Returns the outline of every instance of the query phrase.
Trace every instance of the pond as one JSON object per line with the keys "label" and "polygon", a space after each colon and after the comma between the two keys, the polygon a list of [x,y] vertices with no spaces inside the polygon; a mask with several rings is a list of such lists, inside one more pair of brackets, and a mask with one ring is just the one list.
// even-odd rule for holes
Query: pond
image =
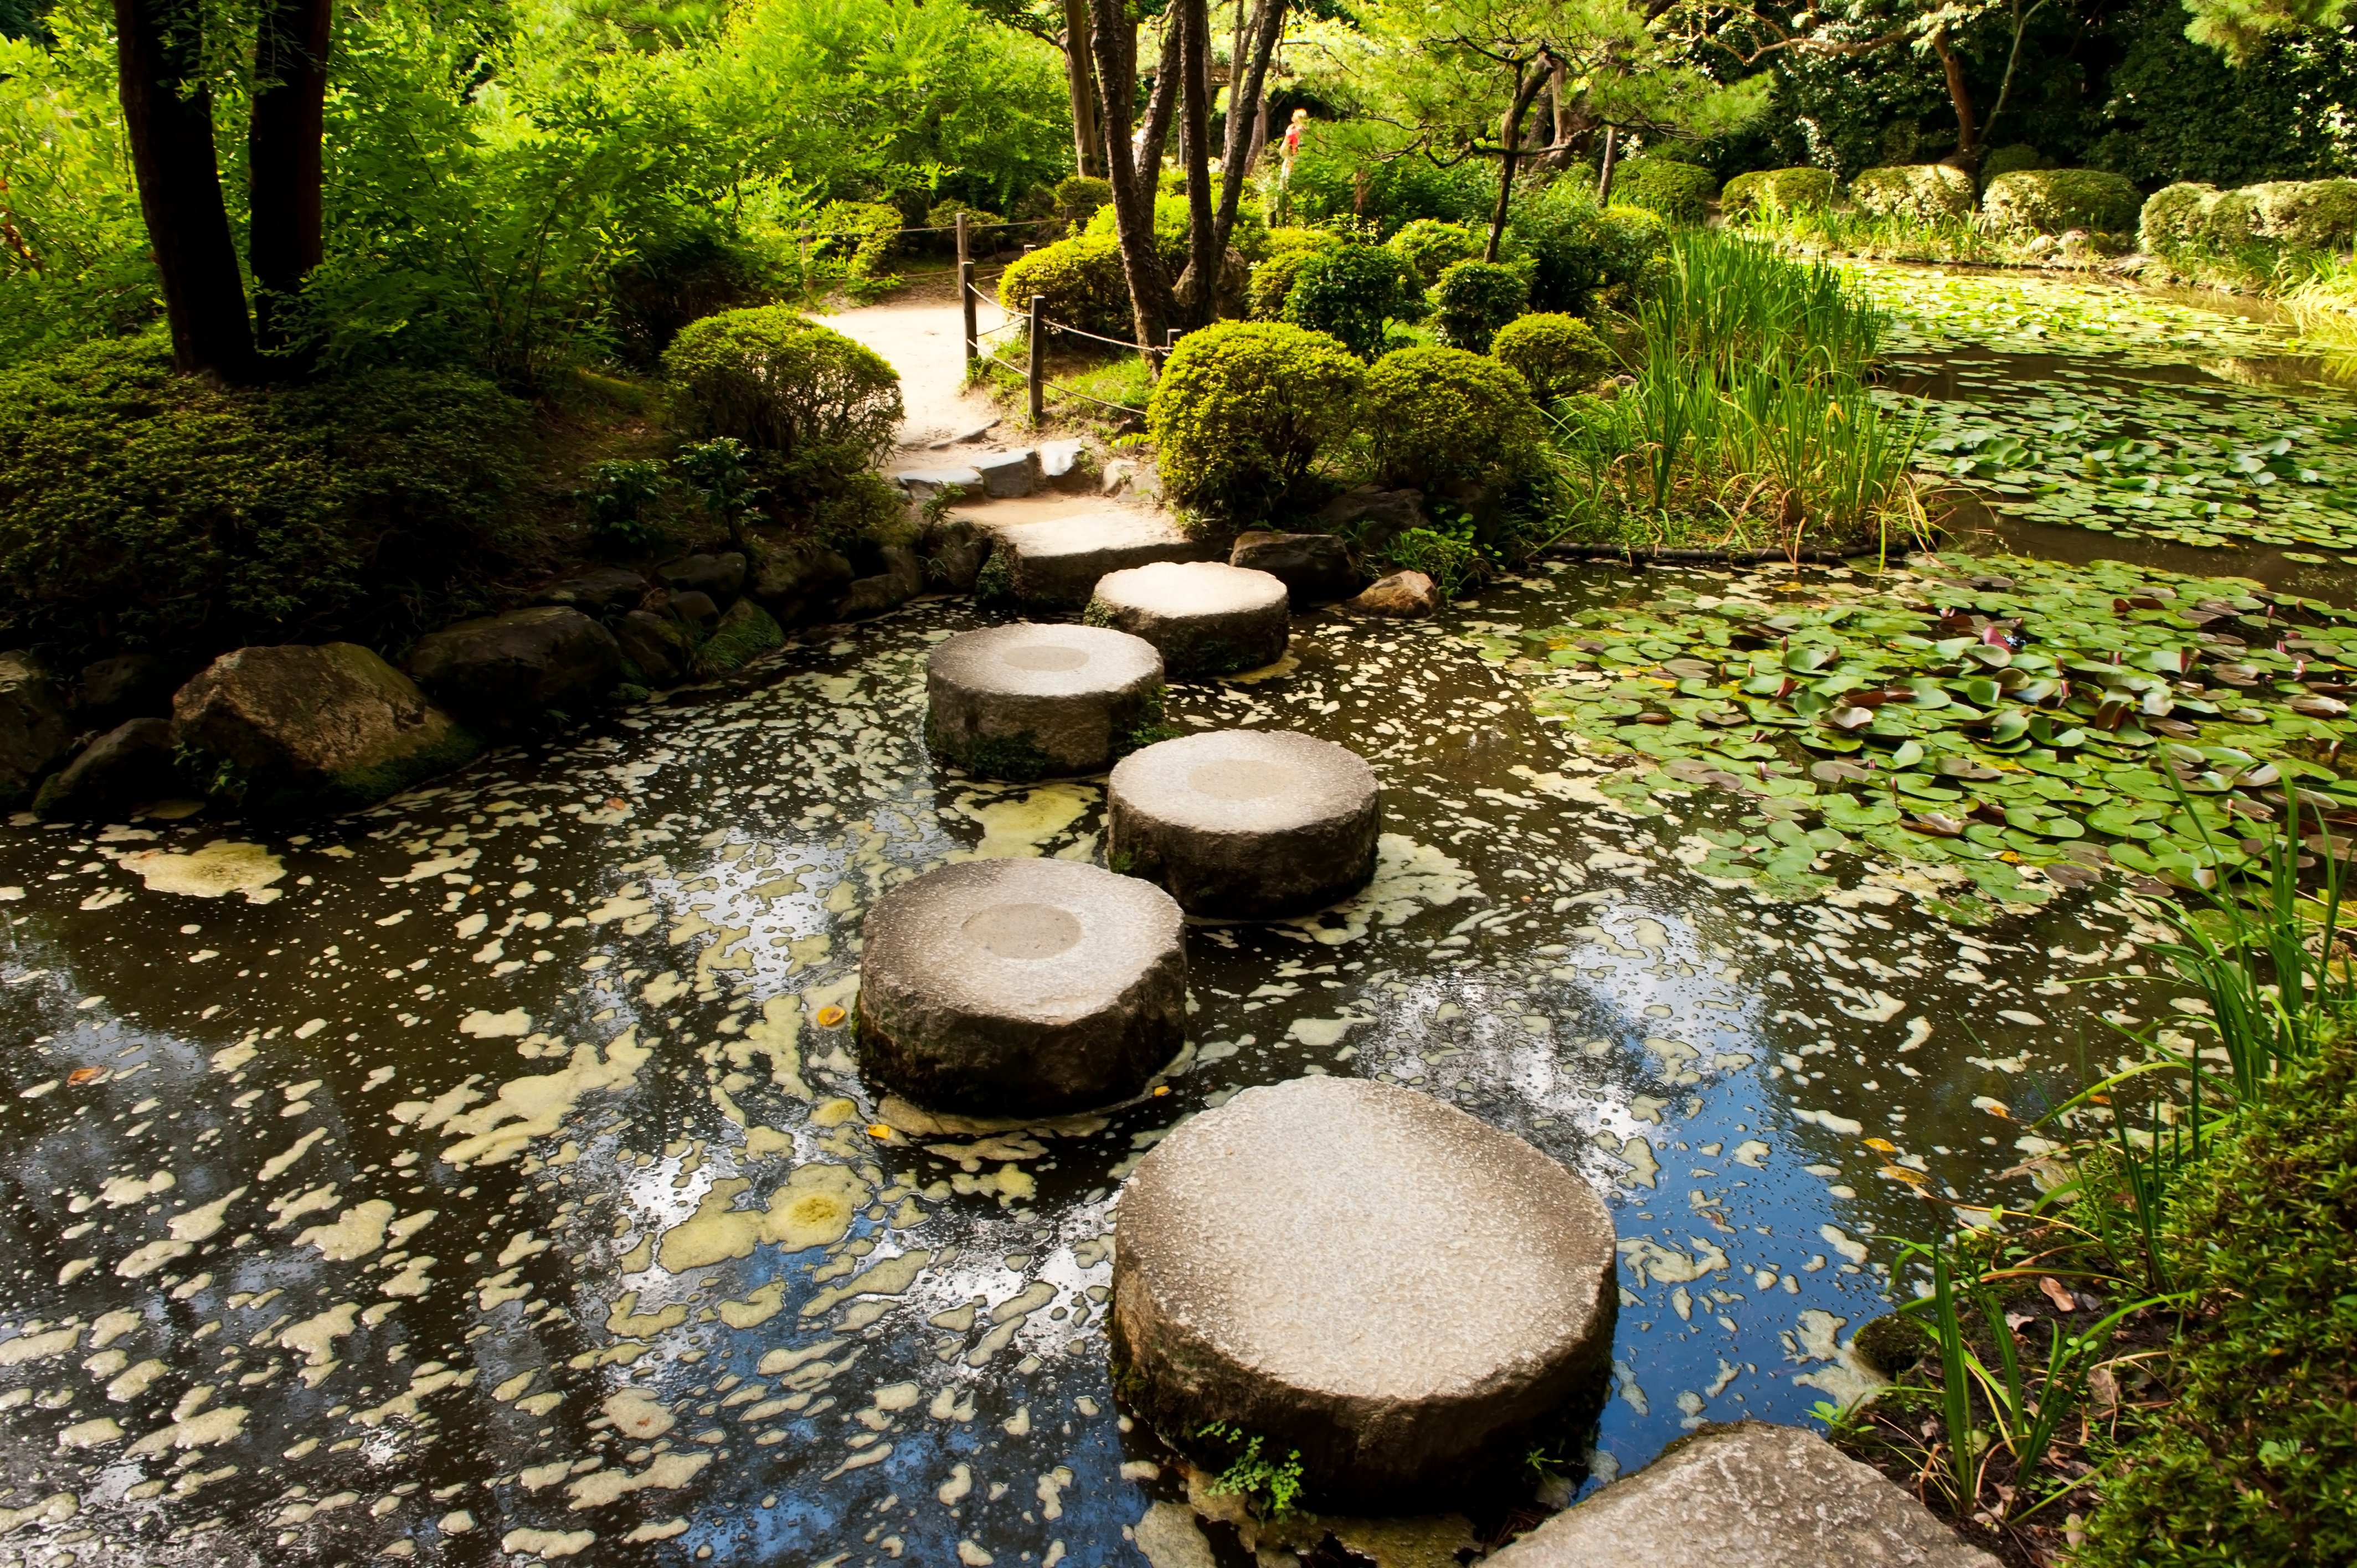
{"label": "pond", "polygon": [[[1286,661],[1237,680],[1173,688],[1177,725],[1293,727],[1361,749],[1385,782],[1382,867],[1360,898],[1287,925],[1190,929],[1191,1044],[1164,1087],[1134,1105],[1037,1128],[945,1124],[877,1096],[848,1049],[861,913],[885,886],[956,856],[1097,854],[1100,784],[986,785],[940,771],[920,745],[923,659],[977,614],[941,599],[786,653],[752,682],[641,707],[556,746],[511,750],[366,815],[290,836],[192,818],[84,831],[14,822],[0,838],[1,1102],[0,1562],[447,1562],[1248,1564],[1254,1556],[1114,1398],[1104,1354],[1111,1219],[1122,1177],[1176,1122],[1250,1086],[1314,1073],[1372,1075],[1444,1097],[1570,1163],[1609,1196],[1623,1255],[1613,1383],[1583,1469],[1546,1478],[1550,1500],[1641,1465],[1693,1425],[1750,1415],[1793,1423],[1871,1385],[1846,1337],[1913,1285],[1896,1239],[1930,1236],[1957,1202],[2028,1202],[2045,1141],[2030,1124],[2181,1005],[2149,949],[2163,934],[2122,876],[2199,875],[2205,829],[2261,800],[2268,757],[2318,792],[2336,788],[2317,714],[2357,659],[2357,632],[2239,584],[2195,585],[2136,569],[1921,561],[1920,571],[1625,573],[1551,563],[1423,625],[1301,617]],[[2188,650],[2174,692],[2088,721],[2003,715],[2094,676],[2012,671],[2007,626],[2058,647],[2099,610],[2115,651]],[[1512,1522],[1493,1509],[1398,1530],[1338,1521],[1342,1545],[1381,1563],[1436,1563]],[[1862,704],[1855,727],[1814,725],[1805,691],[1870,664],[1878,693],[1936,665],[1957,696]],[[2174,725],[2202,808],[2152,805],[2132,783]],[[1920,650],[1874,618],[1914,616]]]}

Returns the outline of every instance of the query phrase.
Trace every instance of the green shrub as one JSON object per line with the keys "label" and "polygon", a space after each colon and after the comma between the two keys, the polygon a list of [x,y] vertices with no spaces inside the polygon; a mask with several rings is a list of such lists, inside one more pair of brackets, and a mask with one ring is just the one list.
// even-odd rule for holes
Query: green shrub
{"label": "green shrub", "polygon": [[997,295],[1002,308],[1016,316],[1027,315],[1030,296],[1044,295],[1046,314],[1058,322],[1107,337],[1127,340],[1135,333],[1135,318],[1118,242],[1111,237],[1091,234],[1058,242],[1030,252],[1010,264],[1001,275]]}
{"label": "green shrub", "polygon": [[1588,388],[1611,369],[1614,362],[1609,349],[1583,319],[1558,313],[1534,313],[1518,317],[1500,329],[1491,344],[1490,354],[1522,375],[1536,399],[1544,404]]}
{"label": "green shrub", "polygon": [[673,487],[668,464],[660,459],[623,460],[598,462],[587,471],[584,487],[578,492],[594,540],[630,549],[646,548],[662,541],[666,535],[656,514],[662,497]]}
{"label": "green shrub", "polygon": [[1454,263],[1444,270],[1432,292],[1436,324],[1444,341],[1452,347],[1485,354],[1498,330],[1524,312],[1529,299],[1529,281],[1523,269],[1469,260]]}
{"label": "green shrub", "polygon": [[1496,195],[1494,167],[1473,158],[1442,168],[1422,156],[1397,156],[1397,140],[1373,125],[1318,122],[1313,125],[1281,199],[1296,220],[1317,221],[1351,216],[1370,222],[1383,237],[1420,218],[1471,224],[1484,221]]}
{"label": "green shrub", "polygon": [[1460,479],[1491,486],[1528,474],[1538,453],[1542,424],[1528,385],[1517,372],[1495,360],[1453,348],[1412,348],[1386,354],[1369,370],[1365,383],[1364,423],[1372,438],[1379,478],[1387,485],[1429,489]]}
{"label": "green shrub", "polygon": [[1983,223],[1997,232],[2056,234],[2072,230],[2123,234],[2136,230],[2144,198],[2127,177],[2106,171],[2083,169],[2020,170],[1991,179],[1982,197]]}
{"label": "green shrub", "polygon": [[1530,263],[1533,308],[1587,317],[1600,306],[1627,305],[1643,291],[1649,271],[1657,269],[1668,245],[1668,225],[1662,217],[1646,209],[1617,205],[1601,209],[1570,182],[1560,182],[1517,204],[1509,220],[1507,259]]}
{"label": "green shrub", "polygon": [[1108,180],[1092,177],[1075,175],[1058,182],[1053,190],[1055,215],[1068,225],[1070,232],[1077,234],[1096,212],[1112,202],[1112,188]]}
{"label": "green shrub", "polygon": [[[1157,250],[1170,277],[1175,280],[1187,260],[1190,239],[1191,210],[1184,194],[1166,193],[1157,196],[1155,206],[1155,231]],[[1269,253],[1269,227],[1265,217],[1247,205],[1240,207],[1230,237],[1230,247],[1247,263],[1258,262]],[[1116,216],[1110,204],[1095,212],[1085,227],[1084,234],[1102,237],[1117,237]]]}
{"label": "green shrub", "polygon": [[1258,519],[1288,498],[1298,499],[1318,463],[1348,438],[1354,427],[1364,367],[1332,337],[1285,323],[1223,323],[1186,335],[1171,353],[1148,403],[1147,431],[1157,444],[1165,494],[1186,508],[1238,520]]}
{"label": "green shrub", "polygon": [[901,224],[900,213],[889,204],[833,200],[820,209],[814,218],[814,231],[830,238],[819,241],[816,248],[822,254],[830,252],[845,257],[848,270],[854,279],[880,284],[887,280],[884,266],[899,239]]}
{"label": "green shrub", "polygon": [[2357,1231],[2357,1043],[2343,1036],[2320,1047],[2314,1065],[2279,1077],[2234,1134],[2187,1178],[2190,1194],[2175,1206],[2170,1230],[2180,1279],[2193,1294],[2188,1333],[2154,1369],[2173,1395],[2112,1456],[2084,1544],[2072,1554],[2078,1568],[2190,1568],[2195,1564],[2345,1563],[2357,1560],[2357,1273],[2349,1240]]}
{"label": "green shrub", "polygon": [[1246,314],[1254,320],[1282,319],[1286,300],[1304,264],[1317,252],[1345,242],[1329,231],[1300,228],[1282,228],[1270,231],[1270,253],[1253,267],[1246,291]]}
{"label": "green shrub", "polygon": [[672,389],[673,427],[686,439],[728,436],[790,462],[824,453],[828,461],[862,466],[877,460],[888,447],[903,412],[897,372],[874,351],[787,308],[775,306],[721,313],[689,325],[663,355],[662,368]]}
{"label": "green shrub", "polygon": [[2349,249],[2357,228],[2357,179],[2336,178],[2305,181],[2276,181],[2245,187],[2239,194],[2252,201],[2257,234],[2285,246],[2308,249]]}
{"label": "green shrub", "polygon": [[1982,159],[1979,173],[1984,186],[2003,175],[2016,172],[2044,170],[2051,166],[2040,149],[2027,144],[2014,144],[1994,149]]}
{"label": "green shrub", "polygon": [[1739,174],[1728,181],[1718,194],[1722,214],[1730,219],[1748,214],[1767,215],[1826,209],[1832,205],[1836,185],[1832,170],[1799,166]]}
{"label": "green shrub", "polygon": [[1430,290],[1447,268],[1458,262],[1479,258],[1484,243],[1467,225],[1429,219],[1417,219],[1401,227],[1385,244],[1401,259],[1413,286],[1419,290]]}
{"label": "green shrub", "polygon": [[953,252],[955,243],[954,229],[958,213],[962,211],[966,215],[970,243],[980,254],[1002,237],[1005,232],[995,227],[1004,222],[1002,216],[959,199],[949,199],[937,203],[927,211],[924,226],[936,231],[926,236],[934,249]]}
{"label": "green shrub", "polygon": [[1314,252],[1301,266],[1285,304],[1284,319],[1298,327],[1332,336],[1361,359],[1371,359],[1381,349],[1387,322],[1406,317],[1412,311],[1404,266],[1395,253],[1375,245],[1345,243]]}
{"label": "green shrub", "polygon": [[0,644],[34,643],[70,660],[131,646],[200,657],[249,642],[311,641],[339,634],[393,642],[487,604],[480,585],[513,564],[529,539],[520,455],[531,438],[529,409],[488,382],[459,373],[391,370],[364,372],[285,392],[227,390],[174,373],[161,334],[89,346],[0,373]]}
{"label": "green shrub", "polygon": [[1857,209],[1876,216],[1896,218],[1929,224],[1970,214],[1976,204],[1974,180],[1964,171],[1943,165],[1931,164],[1874,167],[1862,170],[1851,180],[1850,195]]}
{"label": "green shrub", "polygon": [[1700,223],[1707,217],[1709,203],[1718,192],[1718,182],[1707,169],[1658,156],[1630,158],[1615,169],[1611,193],[1617,203],[1651,210],[1674,222]]}
{"label": "green shrub", "polygon": [[2167,186],[2147,198],[2140,211],[2137,240],[2142,250],[2155,256],[2173,256],[2194,251],[2207,242],[2208,214],[2220,194],[2214,186],[2198,182],[2179,182]]}

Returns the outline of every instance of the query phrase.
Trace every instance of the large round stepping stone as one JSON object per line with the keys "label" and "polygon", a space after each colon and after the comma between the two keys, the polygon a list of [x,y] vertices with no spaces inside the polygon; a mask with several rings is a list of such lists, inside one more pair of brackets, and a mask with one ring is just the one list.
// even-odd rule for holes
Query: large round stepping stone
{"label": "large round stepping stone", "polygon": [[1119,762],[1109,779],[1107,862],[1116,870],[1163,885],[1189,914],[1215,918],[1274,918],[1322,908],[1365,886],[1375,869],[1380,819],[1378,781],[1360,756],[1341,746],[1289,731],[1226,730],[1193,735],[1147,746]]}
{"label": "large round stepping stone", "polygon": [[1103,1105],[1135,1096],[1183,1044],[1186,987],[1182,915],[1170,897],[1146,884],[1080,863],[1049,859],[1006,859],[953,864],[899,885],[879,898],[866,918],[856,1032],[863,1065],[876,1079],[927,1109],[972,1115],[1047,1115]]}
{"label": "large round stepping stone", "polygon": [[1102,770],[1160,723],[1164,672],[1161,659],[1150,643],[1124,633],[1098,628],[1025,623],[959,634],[937,645],[929,659],[927,739],[932,749],[979,777],[1019,780]]}
{"label": "large round stepping stone", "polygon": [[1290,601],[1285,582],[1270,574],[1214,562],[1164,562],[1109,574],[1099,581],[1083,617],[1089,624],[1114,628],[1145,639],[1161,652],[1167,671],[1173,677],[1222,674],[1273,664],[1284,656],[1289,636]]}
{"label": "large round stepping stone", "polygon": [[1313,1507],[1400,1513],[1402,1495],[1462,1478],[1486,1465],[1513,1462],[1518,1441],[1569,1404],[1601,1393],[1617,1307],[1614,1224],[1587,1181],[1538,1150],[1425,1094],[1363,1079],[1315,1077],[1249,1090],[1172,1131],[1142,1162],[1123,1190],[1116,1226],[1113,1326],[1119,1387],[1167,1439],[1193,1449],[1211,1423],[1260,1436],[1273,1462],[1297,1449]]}

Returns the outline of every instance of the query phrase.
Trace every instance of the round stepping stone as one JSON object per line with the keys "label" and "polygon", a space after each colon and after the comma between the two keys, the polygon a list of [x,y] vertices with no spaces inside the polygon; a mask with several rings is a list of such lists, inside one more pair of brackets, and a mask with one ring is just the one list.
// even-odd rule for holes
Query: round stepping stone
{"label": "round stepping stone", "polygon": [[[1519,1459],[1518,1442],[1566,1406],[1601,1395],[1617,1307],[1614,1224],[1587,1181],[1529,1144],[1417,1091],[1362,1079],[1315,1076],[1247,1091],[1181,1124],[1142,1160],[1119,1199],[1111,1331],[1124,1393],[1166,1438],[1195,1450],[1211,1423],[1260,1437],[1272,1463],[1297,1450],[1312,1507],[1398,1514],[1402,1497]],[[1232,1455],[1198,1454],[1215,1468]]]}
{"label": "round stepping stone", "polygon": [[1103,1105],[1135,1096],[1180,1050],[1184,1036],[1186,978],[1182,913],[1159,888],[1083,864],[1052,859],[1006,859],[956,863],[901,884],[880,897],[866,918],[856,1031],[863,1065],[877,1079],[925,1109],[974,1115],[1047,1115]]}
{"label": "round stepping stone", "polygon": [[1342,746],[1288,731],[1229,730],[1197,734],[1147,746],[1122,760],[1111,773],[1106,858],[1114,869],[1163,885],[1189,914],[1215,918],[1273,918],[1322,908],[1367,886],[1375,869],[1380,820],[1378,781],[1364,759]]}
{"label": "round stepping stone", "polygon": [[1272,574],[1211,562],[1164,562],[1112,573],[1100,579],[1083,617],[1089,625],[1110,627],[1140,637],[1160,650],[1167,671],[1174,677],[1222,674],[1273,664],[1284,656],[1289,635],[1290,607],[1286,585]]}
{"label": "round stepping stone", "polygon": [[931,748],[980,777],[1017,780],[1103,770],[1160,722],[1164,673],[1161,659],[1151,644],[1125,633],[1099,628],[1022,623],[959,634],[940,643],[929,656],[926,736]]}

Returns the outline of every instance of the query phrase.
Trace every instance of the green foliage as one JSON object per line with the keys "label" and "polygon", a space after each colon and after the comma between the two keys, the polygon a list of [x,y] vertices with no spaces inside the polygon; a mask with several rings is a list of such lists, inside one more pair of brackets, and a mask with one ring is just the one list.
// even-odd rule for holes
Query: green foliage
{"label": "green foliage", "polygon": [[1991,150],[1981,161],[1979,174],[1984,186],[2001,176],[2014,172],[2043,170],[2052,166],[2036,146],[2026,144],[2012,144]]}
{"label": "green foliage", "polygon": [[1445,268],[1432,292],[1435,323],[1445,344],[1478,353],[1488,352],[1497,331],[1525,310],[1530,293],[1527,274],[1523,269],[1469,260],[1454,263]]}
{"label": "green foliage", "polygon": [[[2215,187],[2197,182],[2179,182],[2164,188],[2147,199],[2139,213],[2138,236],[2140,247],[2150,254],[2169,258],[2190,254],[2220,245],[2222,238],[2214,225],[2221,193]],[[2243,237],[2247,238],[2247,220]]]}
{"label": "green foliage", "polygon": [[1109,181],[1094,177],[1074,175],[1060,180],[1053,188],[1055,216],[1065,223],[1071,232],[1077,233],[1098,211],[1112,202],[1112,188]]}
{"label": "green foliage", "polygon": [[1283,317],[1286,300],[1302,268],[1313,254],[1346,242],[1329,231],[1297,228],[1280,228],[1270,231],[1270,254],[1253,267],[1246,291],[1247,316],[1254,320],[1275,320]]}
{"label": "green foliage", "polygon": [[[1154,222],[1157,252],[1173,280],[1186,264],[1190,240],[1191,211],[1183,194],[1165,193],[1156,199]],[[1241,206],[1230,237],[1230,247],[1247,263],[1258,262],[1269,253],[1269,226],[1265,216]],[[1084,229],[1086,234],[1102,237],[1116,237],[1115,213],[1109,205],[1097,210]]]}
{"label": "green foliage", "polygon": [[1236,1495],[1245,1498],[1257,1516],[1265,1520],[1280,1519],[1293,1512],[1301,1491],[1303,1466],[1298,1450],[1291,1452],[1286,1460],[1277,1464],[1263,1457],[1263,1439],[1258,1434],[1247,1437],[1238,1426],[1214,1423],[1200,1428],[1198,1436],[1220,1441],[1235,1455],[1226,1467],[1207,1485],[1206,1491],[1212,1495]]}
{"label": "green foliage", "polygon": [[1998,232],[2033,232],[2053,234],[2078,228],[2108,234],[2135,231],[2144,199],[2132,182],[2116,174],[2087,169],[2018,170],[1991,179],[1982,196],[1982,221]]}
{"label": "green foliage", "polygon": [[1148,404],[1148,433],[1157,444],[1165,492],[1185,508],[1240,521],[1260,519],[1286,499],[1301,495],[1319,461],[1332,454],[1354,429],[1364,368],[1330,336],[1280,323],[1224,323],[1186,335],[1170,355]]}
{"label": "green foliage", "polygon": [[1718,182],[1708,169],[1659,156],[1631,157],[1616,166],[1611,193],[1619,203],[1643,209],[1679,223],[1699,223],[1707,217],[1709,203],[1718,194]]}
{"label": "green foliage", "polygon": [[1052,320],[1106,337],[1125,339],[1135,335],[1135,318],[1118,241],[1108,235],[1086,234],[1046,245],[1017,260],[1001,274],[997,295],[999,305],[1012,315],[1027,316],[1031,295],[1045,295],[1045,310]]}
{"label": "green foliage", "polygon": [[1495,196],[1494,171],[1480,160],[1469,159],[1443,167],[1415,152],[1394,156],[1396,135],[1367,123],[1313,123],[1282,198],[1288,221],[1318,222],[1349,216],[1374,224],[1379,237],[1387,237],[1415,220],[1426,219],[1469,225],[1485,221]]}
{"label": "green foliage", "polygon": [[1507,259],[1529,263],[1532,269],[1531,304],[1534,309],[1592,317],[1598,309],[1632,307],[1668,248],[1668,224],[1657,213],[1620,205],[1598,209],[1585,191],[1567,182],[1560,182],[1516,203],[1509,212]]}
{"label": "green foliage", "polygon": [[[2276,33],[2237,66],[2186,35],[2187,12],[2178,0],[2133,0],[2106,28],[2104,44],[2121,52],[2097,96],[2104,102],[2104,120],[2078,159],[2090,166],[2113,169],[2147,187],[2175,181],[2202,181],[2231,188],[2258,181],[2357,174],[2357,29]],[[2058,144],[2040,134],[2051,151]]]}
{"label": "green foliage", "polygon": [[371,372],[283,394],[229,391],[173,373],[165,344],[151,337],[76,349],[0,374],[0,639],[35,642],[75,658],[129,645],[203,656],[249,641],[317,640],[338,632],[393,641],[482,604],[477,582],[510,561],[527,538],[517,514],[528,413],[512,399],[471,376],[401,371]]}
{"label": "green foliage", "polygon": [[661,543],[666,533],[652,512],[673,484],[668,464],[659,459],[620,460],[598,462],[587,472],[587,483],[578,493],[595,539],[633,550]]}
{"label": "green foliage", "polygon": [[1297,327],[1329,335],[1362,359],[1371,359],[1381,349],[1388,322],[1408,317],[1415,308],[1403,263],[1395,253],[1376,245],[1347,243],[1316,251],[1302,263],[1286,299],[1284,318]]}
{"label": "green foliage", "polygon": [[1748,172],[1727,181],[1718,195],[1722,212],[1729,220],[1751,214],[1770,215],[1830,208],[1835,196],[1836,182],[1831,170],[1803,166]]}
{"label": "green foliage", "polygon": [[1518,373],[1493,359],[1453,348],[1412,348],[1388,353],[1370,367],[1365,386],[1365,427],[1378,435],[1374,454],[1379,478],[1387,485],[1432,489],[1458,480],[1492,487],[1530,476],[1544,436],[1530,389]]}
{"label": "green foliage", "polygon": [[1492,356],[1522,375],[1542,405],[1592,386],[1615,363],[1609,349],[1583,319],[1559,313],[1529,313],[1499,329],[1489,348]]}
{"label": "green foliage", "polygon": [[791,460],[822,453],[844,464],[872,464],[888,449],[903,411],[896,371],[875,352],[780,306],[725,312],[694,323],[681,333],[662,358],[663,372],[672,388],[673,424],[689,438],[732,437],[755,449]]}
{"label": "green foliage", "polygon": [[1402,226],[1386,242],[1388,248],[1401,258],[1412,285],[1418,290],[1430,290],[1446,269],[1458,262],[1476,259],[1482,253],[1483,242],[1466,224],[1420,218]]}
{"label": "green foliage", "polygon": [[935,231],[926,237],[931,249],[954,252],[955,242],[954,226],[961,211],[966,215],[970,242],[978,253],[987,253],[1000,236],[996,228],[1005,221],[999,213],[982,209],[963,199],[952,198],[935,203],[926,213],[925,227]]}
{"label": "green foliage", "polygon": [[1481,572],[1485,564],[1480,547],[1473,542],[1470,525],[1460,521],[1456,526],[1419,527],[1405,530],[1381,550],[1382,566],[1387,571],[1416,571],[1431,579],[1439,596],[1445,600],[1458,598]]}
{"label": "green foliage", "polygon": [[1973,212],[1976,201],[1973,177],[1961,169],[1934,164],[1876,167],[1861,170],[1851,181],[1851,199],[1858,209],[1874,216],[1901,218],[1930,224]]}
{"label": "green foliage", "polygon": [[2357,179],[2337,178],[2321,180],[2267,182],[2245,188],[2242,194],[2252,201],[2255,231],[2260,237],[2286,247],[2348,250],[2357,234]]}
{"label": "green foliage", "polygon": [[842,258],[849,281],[881,288],[896,281],[884,268],[901,235],[900,212],[889,204],[869,201],[832,201],[820,208],[811,220],[814,235],[813,252],[823,257],[832,254]]}
{"label": "green foliage", "polygon": [[724,435],[682,447],[676,465],[713,520],[742,541],[744,519],[763,495],[763,488],[755,483],[748,463],[754,453],[737,437]]}

